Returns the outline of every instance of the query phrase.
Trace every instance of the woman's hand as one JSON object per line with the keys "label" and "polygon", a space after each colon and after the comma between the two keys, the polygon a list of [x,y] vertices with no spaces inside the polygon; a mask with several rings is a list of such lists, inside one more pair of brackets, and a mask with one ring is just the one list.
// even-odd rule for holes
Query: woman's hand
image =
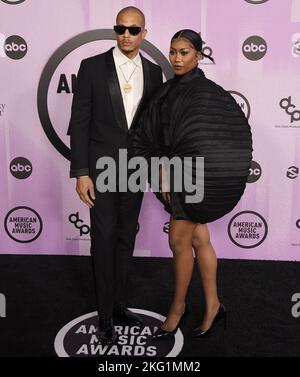
{"label": "woman's hand", "polygon": [[170,197],[170,193],[169,192],[165,192],[161,191],[161,193],[163,197],[163,198],[166,202],[170,203],[171,199]]}
{"label": "woman's hand", "polygon": [[160,164],[159,177],[159,188],[161,195],[162,193],[163,198],[166,202],[170,203],[171,199],[169,190],[169,186],[166,174],[163,166],[161,165]]}

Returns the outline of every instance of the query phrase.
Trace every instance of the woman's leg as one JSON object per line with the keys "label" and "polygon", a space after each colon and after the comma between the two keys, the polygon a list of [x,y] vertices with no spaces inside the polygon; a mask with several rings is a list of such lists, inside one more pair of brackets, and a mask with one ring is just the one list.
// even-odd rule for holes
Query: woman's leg
{"label": "woman's leg", "polygon": [[213,247],[210,241],[209,231],[206,224],[197,224],[194,230],[192,241],[195,254],[199,271],[202,281],[206,305],[206,308],[203,320],[199,327],[202,330],[207,330],[211,325],[218,311],[220,304],[217,292],[217,258]]}
{"label": "woman's leg", "polygon": [[194,262],[192,247],[192,237],[196,224],[183,220],[175,220],[171,219],[169,233],[169,242],[173,255],[173,261],[175,280],[175,288],[172,303],[165,321],[161,328],[166,331],[171,331],[176,328],[185,309],[185,302],[187,290],[191,279]]}

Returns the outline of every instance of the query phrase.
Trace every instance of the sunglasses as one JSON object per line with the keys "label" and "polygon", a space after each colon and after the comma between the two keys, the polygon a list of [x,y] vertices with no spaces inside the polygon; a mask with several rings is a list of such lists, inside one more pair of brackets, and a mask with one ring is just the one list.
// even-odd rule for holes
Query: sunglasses
{"label": "sunglasses", "polygon": [[114,31],[119,35],[123,35],[126,31],[126,29],[128,29],[129,33],[134,36],[138,35],[141,32],[142,28],[137,26],[129,26],[129,27],[122,25],[115,25],[114,27]]}

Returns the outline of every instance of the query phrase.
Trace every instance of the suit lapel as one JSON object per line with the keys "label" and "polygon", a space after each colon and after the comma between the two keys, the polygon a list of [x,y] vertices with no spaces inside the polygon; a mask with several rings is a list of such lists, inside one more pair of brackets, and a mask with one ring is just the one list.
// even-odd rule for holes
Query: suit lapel
{"label": "suit lapel", "polygon": [[134,127],[137,120],[140,114],[143,107],[143,105],[147,97],[149,92],[150,80],[150,72],[149,65],[144,57],[141,55],[142,64],[143,70],[143,79],[144,83],[143,88],[143,94],[141,100],[133,118],[131,128]]}
{"label": "suit lapel", "polygon": [[114,62],[112,51],[114,49],[110,49],[106,54],[106,61],[108,80],[107,79],[113,109],[115,117],[118,127],[126,131],[128,131],[126,116],[121,92],[117,74]]}

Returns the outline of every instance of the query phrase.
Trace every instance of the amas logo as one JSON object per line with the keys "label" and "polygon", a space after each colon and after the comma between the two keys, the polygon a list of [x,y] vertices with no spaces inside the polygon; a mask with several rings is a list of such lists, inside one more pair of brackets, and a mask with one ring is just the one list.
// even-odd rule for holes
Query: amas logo
{"label": "amas logo", "polygon": [[98,322],[98,312],[93,312],[85,314],[72,320],[61,328],[56,336],[54,345],[56,353],[60,357],[97,357],[120,356],[143,357],[176,357],[182,350],[184,343],[184,335],[179,327],[172,337],[165,337],[164,341],[159,342],[152,339],[152,336],[165,320],[165,317],[158,313],[142,309],[134,308],[128,308],[132,311],[142,317],[143,323],[141,326],[129,326],[122,323],[115,322],[114,327],[118,336],[116,342],[111,345],[103,345],[99,343]]}
{"label": "amas logo", "polygon": [[265,55],[267,51],[267,43],[262,37],[255,35],[247,38],[244,42],[242,47],[242,51],[245,57],[250,60],[252,61],[256,61],[262,59]]}
{"label": "amas logo", "polygon": [[233,216],[228,225],[228,234],[230,239],[235,245],[245,249],[248,249],[256,247],[263,243],[267,236],[268,232],[268,226],[266,221],[261,214],[257,213],[253,211],[242,211]]}
{"label": "amas logo", "polygon": [[4,223],[5,229],[8,236],[12,239],[17,242],[24,243],[32,242],[37,239],[40,235],[42,231],[43,227],[43,223],[41,217],[38,212],[33,209],[29,207],[24,206],[20,206],[12,209],[8,212],[5,218]]}
{"label": "amas logo", "polygon": [[247,98],[241,93],[236,91],[230,90],[227,92],[229,93],[233,96],[235,100],[241,108],[245,115],[249,121],[251,110],[250,104]]}
{"label": "amas logo", "polygon": [[62,73],[59,78],[59,80],[57,88],[57,94],[65,93],[67,94],[74,93],[76,86],[76,81],[77,77],[75,74],[71,74],[69,81],[68,78],[66,74]]}

